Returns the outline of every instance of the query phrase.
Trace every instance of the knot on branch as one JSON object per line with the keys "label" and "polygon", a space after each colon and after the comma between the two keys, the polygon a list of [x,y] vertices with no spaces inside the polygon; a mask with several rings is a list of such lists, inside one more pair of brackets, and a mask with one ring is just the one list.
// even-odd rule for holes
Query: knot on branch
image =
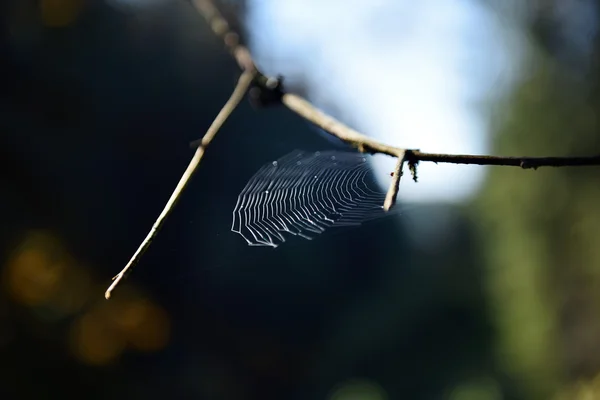
{"label": "knot on branch", "polygon": [[408,162],[408,166],[414,182],[418,182],[417,168],[418,164],[418,160],[409,160]]}
{"label": "knot on branch", "polygon": [[404,159],[407,163],[414,182],[418,182],[417,167],[419,163],[419,158],[417,153],[419,153],[419,150],[405,150]]}
{"label": "knot on branch", "polygon": [[249,91],[250,101],[253,106],[260,108],[280,104],[284,93],[282,81],[283,81],[283,77],[279,76],[276,78],[266,76],[262,74],[257,74],[252,83],[252,85]]}
{"label": "knot on branch", "polygon": [[202,144],[202,140],[200,139],[196,140],[195,140],[189,143],[189,147],[194,150],[201,146]]}
{"label": "knot on branch", "polygon": [[522,159],[519,166],[523,169],[532,169],[537,170],[539,166],[538,164],[530,161],[530,160]]}

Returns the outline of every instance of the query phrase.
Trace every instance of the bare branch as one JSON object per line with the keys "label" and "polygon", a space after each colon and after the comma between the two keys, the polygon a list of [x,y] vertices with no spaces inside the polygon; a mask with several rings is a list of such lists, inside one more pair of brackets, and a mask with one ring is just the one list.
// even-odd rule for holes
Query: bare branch
{"label": "bare branch", "polygon": [[581,157],[512,157],[481,155],[465,155],[443,154],[426,153],[416,150],[407,150],[405,159],[409,162],[417,163],[420,161],[425,161],[439,163],[466,164],[506,166],[514,166],[526,169],[536,169],[540,167],[555,167],[578,166],[596,166],[600,165],[600,155]]}
{"label": "bare branch", "polygon": [[215,34],[223,40],[226,46],[238,64],[241,69],[247,71],[256,69],[252,58],[248,49],[239,43],[239,35],[235,32],[231,30],[229,24],[219,11],[210,0],[192,0],[192,3],[200,14],[203,16]]}
{"label": "bare branch", "polygon": [[403,165],[405,161],[405,157],[404,155],[400,157],[399,156],[394,170],[392,173],[392,179],[387,193],[384,201],[383,210],[388,211],[395,205],[397,196],[399,190],[399,186],[400,180],[403,174]]}
{"label": "bare branch", "polygon": [[255,74],[255,70],[245,70],[240,77],[236,86],[232,94],[215,119],[200,142],[191,161],[179,181],[174,191],[146,237],[142,242],[126,266],[113,278],[113,282],[105,293],[106,300],[110,298],[113,291],[130,270],[135,266],[163,225],[165,221],[170,214],[193,175],[196,171],[202,159],[206,149],[222,126],[243,98],[254,78]]}

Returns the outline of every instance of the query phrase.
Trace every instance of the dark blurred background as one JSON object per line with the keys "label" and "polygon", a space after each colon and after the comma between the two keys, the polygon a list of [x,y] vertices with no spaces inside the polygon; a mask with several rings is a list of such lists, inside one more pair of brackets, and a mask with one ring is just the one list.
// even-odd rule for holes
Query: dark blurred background
{"label": "dark blurred background", "polygon": [[[187,143],[200,138],[233,89],[240,71],[191,4],[184,1],[156,2],[147,10],[124,8],[98,0],[8,0],[1,4],[0,80],[0,399],[108,398],[287,399],[381,400],[386,399],[600,399],[600,168],[541,170],[535,172],[504,168],[491,169],[477,197],[459,204],[431,203],[407,207],[406,213],[311,241],[292,241],[276,249],[252,248],[230,230],[232,208],[241,189],[258,167],[296,148],[318,151],[334,145],[284,108],[255,109],[244,101],[221,131],[172,216],[133,274],[108,302],[102,293],[146,234],[193,154]],[[584,51],[573,43],[581,26],[560,0],[537,0],[523,3],[480,1],[525,31],[536,50],[525,78],[505,96],[489,105],[492,153],[512,155],[587,155],[600,153],[598,39],[593,35]],[[227,1],[220,7],[242,27],[248,5]],[[596,24],[598,1],[571,1],[571,8],[585,7],[587,20]],[[261,28],[246,26],[244,32]]]}

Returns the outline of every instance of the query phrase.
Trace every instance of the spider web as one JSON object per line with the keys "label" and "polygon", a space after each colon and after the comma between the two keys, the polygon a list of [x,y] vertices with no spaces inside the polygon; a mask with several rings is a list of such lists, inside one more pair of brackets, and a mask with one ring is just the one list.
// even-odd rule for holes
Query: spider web
{"label": "spider web", "polygon": [[307,152],[296,150],[289,154],[260,168],[246,185],[238,197],[233,213],[232,231],[238,233],[252,246],[269,246],[276,247],[286,240],[286,234],[297,236],[310,240],[331,227],[358,226],[366,221],[391,214],[385,212],[382,207],[386,195],[376,189],[366,157],[359,153],[336,151]]}

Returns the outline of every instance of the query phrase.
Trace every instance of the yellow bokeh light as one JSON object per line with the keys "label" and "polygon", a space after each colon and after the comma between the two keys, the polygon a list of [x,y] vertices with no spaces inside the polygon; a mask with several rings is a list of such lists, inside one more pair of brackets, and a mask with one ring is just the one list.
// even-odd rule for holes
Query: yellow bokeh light
{"label": "yellow bokeh light", "polygon": [[9,293],[14,300],[26,305],[33,306],[42,304],[59,290],[61,280],[67,269],[67,257],[62,250],[58,242],[49,235],[41,233],[33,233],[28,237],[9,259],[8,263],[5,269],[5,281]]}
{"label": "yellow bokeh light", "polygon": [[43,306],[52,311],[52,315],[56,318],[62,318],[75,313],[81,310],[90,297],[92,280],[88,269],[80,266],[55,236],[47,232],[31,231],[24,239],[9,258],[4,270],[4,282],[6,290],[15,301],[31,307]]}
{"label": "yellow bokeh light", "polygon": [[100,366],[108,364],[116,360],[121,354],[125,348],[126,343],[121,334],[112,326],[108,323],[100,311],[91,311],[78,320],[72,327],[70,344],[73,352],[78,359],[87,364]]}
{"label": "yellow bokeh light", "polygon": [[3,284],[8,294],[14,301],[30,307],[42,307],[46,312],[40,314],[46,319],[60,319],[83,312],[71,325],[69,339],[70,348],[75,357],[85,364],[99,366],[111,364],[129,347],[137,351],[150,352],[161,350],[168,344],[170,332],[170,320],[165,310],[145,297],[139,290],[125,285],[122,289],[119,297],[109,302],[103,301],[91,302],[97,295],[100,300],[101,289],[97,290],[89,270],[78,263],[56,236],[48,232],[34,231],[28,233],[9,257],[3,269]]}
{"label": "yellow bokeh light", "polygon": [[108,365],[117,358],[128,348],[144,352],[152,352],[160,350],[168,344],[170,329],[170,322],[166,311],[145,297],[137,290],[129,286],[124,286],[119,296],[108,302],[100,301],[90,308],[86,314],[71,327],[71,348],[76,357],[86,364],[95,365]]}
{"label": "yellow bokeh light", "polygon": [[165,347],[169,339],[170,327],[169,319],[167,314],[162,308],[146,299],[135,299],[121,305],[119,311],[114,317],[115,324],[120,330],[130,346],[137,350],[147,352],[157,351]]}

